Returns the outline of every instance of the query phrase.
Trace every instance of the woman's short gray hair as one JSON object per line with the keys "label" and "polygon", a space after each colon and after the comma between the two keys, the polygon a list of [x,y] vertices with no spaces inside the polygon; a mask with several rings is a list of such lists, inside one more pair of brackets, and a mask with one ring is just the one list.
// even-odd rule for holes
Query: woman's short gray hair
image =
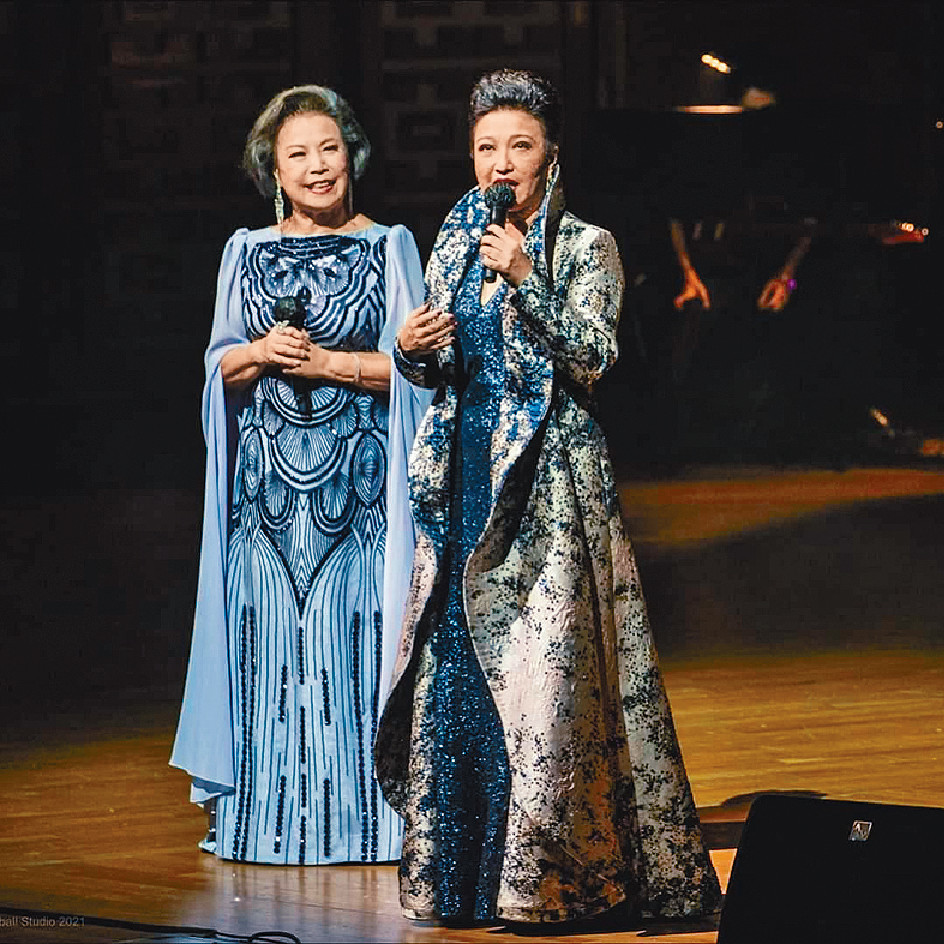
{"label": "woman's short gray hair", "polygon": [[337,123],[347,148],[354,179],[359,179],[366,168],[370,153],[370,143],[347,102],[330,88],[314,85],[303,85],[286,89],[275,95],[258,116],[247,138],[242,163],[243,168],[264,196],[271,197],[275,194],[274,169],[275,140],[280,129],[287,119],[295,114],[314,113],[327,115]]}
{"label": "woman's short gray hair", "polygon": [[503,108],[511,108],[525,111],[540,121],[544,129],[549,155],[559,145],[562,129],[563,109],[560,94],[550,81],[535,73],[523,70],[500,69],[481,76],[472,89],[469,106],[469,131],[471,140],[475,125],[480,118],[492,111]]}

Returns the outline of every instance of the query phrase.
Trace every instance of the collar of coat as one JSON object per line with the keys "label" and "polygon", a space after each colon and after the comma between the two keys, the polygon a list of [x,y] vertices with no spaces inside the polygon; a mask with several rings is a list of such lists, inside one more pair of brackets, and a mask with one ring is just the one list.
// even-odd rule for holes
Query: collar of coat
{"label": "collar of coat", "polygon": [[[464,194],[446,217],[436,240],[426,273],[426,280],[430,300],[433,306],[449,310],[464,276],[474,259],[489,218],[489,212],[480,189],[475,187]],[[557,233],[564,207],[564,195],[560,180],[559,166],[555,161],[549,169],[546,193],[525,237],[524,250],[531,260],[538,274],[549,280],[553,278],[552,258]]]}
{"label": "collar of coat", "polygon": [[[492,445],[491,475],[493,496],[499,496],[510,470],[543,425],[551,404],[555,373],[553,363],[545,350],[524,327],[509,304],[503,317],[507,395],[500,401]],[[444,381],[411,452],[411,496],[414,518],[420,532],[426,533],[439,554],[444,546],[449,488],[450,453],[457,405],[457,392],[451,379],[455,374],[455,351],[452,345],[438,354],[439,369]],[[489,215],[479,188],[474,188],[462,197],[444,221],[427,266],[427,287],[431,304],[449,311],[469,265],[474,261]],[[556,164],[551,174],[547,193],[525,238],[525,248],[539,277],[549,280],[554,241],[564,207]]]}

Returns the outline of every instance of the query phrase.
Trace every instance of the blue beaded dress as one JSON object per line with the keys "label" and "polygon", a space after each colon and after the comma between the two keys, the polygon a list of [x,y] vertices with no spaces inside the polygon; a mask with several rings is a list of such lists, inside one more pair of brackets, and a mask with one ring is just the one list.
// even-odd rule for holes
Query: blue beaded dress
{"label": "blue beaded dress", "polygon": [[[465,564],[485,528],[492,503],[490,472],[491,443],[505,382],[500,316],[506,285],[502,285],[483,306],[479,301],[483,280],[483,264],[475,260],[457,294],[454,310],[457,320],[456,352],[459,407],[453,456],[449,538],[446,546],[444,564],[446,572],[440,609],[420,654],[418,675],[429,682],[421,685],[417,749],[431,756],[433,787],[425,802],[436,824],[435,853],[424,866],[439,894],[436,911],[440,918],[486,920],[494,918],[502,861],[510,779],[501,721],[471,640],[463,603],[462,581]],[[408,875],[413,864],[405,860],[401,869]]]}
{"label": "blue beaded dress", "polygon": [[[384,612],[401,604],[405,586],[393,592],[385,576],[390,471],[397,471],[405,503],[405,450],[416,422],[404,433],[402,397],[390,437],[387,398],[352,386],[284,379],[278,372],[266,372],[244,392],[223,391],[217,367],[230,344],[262,337],[272,326],[275,299],[308,290],[305,327],[312,341],[327,348],[358,351],[389,350],[399,320],[421,300],[423,290],[415,244],[406,229],[374,226],[350,235],[275,238],[270,231],[238,232],[224,256],[217,313],[208,358],[208,389],[203,407],[209,448],[207,503],[194,641],[177,741],[171,763],[192,773],[194,801],[217,798],[216,854],[226,859],[277,864],[318,864],[387,861],[400,856],[401,821],[380,795],[371,752],[389,669],[384,664],[400,616]],[[211,482],[214,454],[220,465],[219,438],[225,437],[231,491],[227,502]],[[391,566],[404,584],[411,545],[400,529],[392,535],[396,559]],[[223,689],[219,677],[224,659],[228,709],[203,689]],[[422,405],[405,403],[405,411],[414,422]],[[225,401],[224,417],[214,412],[213,399]],[[213,551],[223,557],[220,576]]]}

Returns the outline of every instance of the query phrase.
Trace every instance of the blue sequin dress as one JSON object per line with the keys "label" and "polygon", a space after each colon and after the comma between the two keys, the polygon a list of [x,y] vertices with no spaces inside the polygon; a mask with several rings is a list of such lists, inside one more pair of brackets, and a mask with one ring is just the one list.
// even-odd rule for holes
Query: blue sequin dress
{"label": "blue sequin dress", "polygon": [[[386,531],[385,489],[388,407],[386,398],[343,385],[289,381],[272,372],[254,384],[237,416],[238,439],[227,555],[226,599],[236,790],[218,798],[216,854],[228,859],[278,864],[318,864],[390,860],[400,856],[401,822],[383,799],[375,779],[371,750],[378,720],[382,619],[383,555]],[[249,340],[262,336],[272,327],[274,299],[309,289],[305,328],[313,341],[331,349],[376,350],[385,315],[385,230],[378,227],[356,235],[265,239],[248,245],[240,275],[244,327]]]}
{"label": "blue sequin dress", "polygon": [[[444,565],[446,574],[440,605],[422,650],[418,670],[421,698],[418,752],[433,758],[432,787],[423,802],[424,812],[432,812],[436,825],[435,851],[421,866],[438,890],[437,913],[441,918],[487,920],[495,917],[509,799],[510,776],[502,724],[473,646],[464,610],[462,585],[465,563],[484,530],[492,503],[490,449],[500,400],[504,394],[504,365],[500,317],[506,286],[502,285],[484,306],[479,302],[484,269],[478,260],[472,266],[456,297],[454,312],[457,318],[457,385],[460,396],[452,477],[449,537]],[[413,865],[405,860],[403,870],[408,873]]]}

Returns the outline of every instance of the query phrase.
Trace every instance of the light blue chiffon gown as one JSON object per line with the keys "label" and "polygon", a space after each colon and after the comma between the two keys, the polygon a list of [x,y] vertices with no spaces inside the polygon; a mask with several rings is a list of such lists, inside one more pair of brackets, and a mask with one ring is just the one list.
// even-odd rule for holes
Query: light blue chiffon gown
{"label": "light blue chiffon gown", "polygon": [[[173,763],[194,775],[193,800],[217,799],[216,854],[226,859],[277,864],[320,864],[393,860],[400,855],[401,821],[381,796],[374,774],[372,751],[409,566],[412,535],[404,536],[405,452],[423,405],[420,392],[406,391],[398,402],[391,436],[388,398],[347,385],[289,380],[268,372],[242,394],[221,390],[217,363],[231,344],[263,336],[273,326],[275,300],[289,295],[307,297],[305,327],[313,342],[328,348],[357,351],[389,350],[399,320],[421,300],[422,282],[415,245],[407,230],[373,226],[350,235],[276,238],[270,230],[237,233],[228,250],[232,272],[221,271],[220,291],[231,296],[218,310],[208,357],[205,411],[210,449],[219,435],[227,438],[227,467],[233,467],[223,535],[222,497],[208,485],[209,529],[205,523],[201,583],[213,582],[217,606],[204,606],[203,622],[223,624],[225,655],[216,637],[210,660],[200,647],[201,603],[198,599],[191,663]],[[217,695],[208,711],[201,685],[225,657],[229,712]],[[211,773],[204,758],[220,745],[201,744],[215,736],[230,747],[228,778]],[[398,484],[388,579],[384,584],[391,470]],[[223,559],[222,580],[207,559],[207,541]],[[216,395],[222,400],[222,415],[212,407]]]}

